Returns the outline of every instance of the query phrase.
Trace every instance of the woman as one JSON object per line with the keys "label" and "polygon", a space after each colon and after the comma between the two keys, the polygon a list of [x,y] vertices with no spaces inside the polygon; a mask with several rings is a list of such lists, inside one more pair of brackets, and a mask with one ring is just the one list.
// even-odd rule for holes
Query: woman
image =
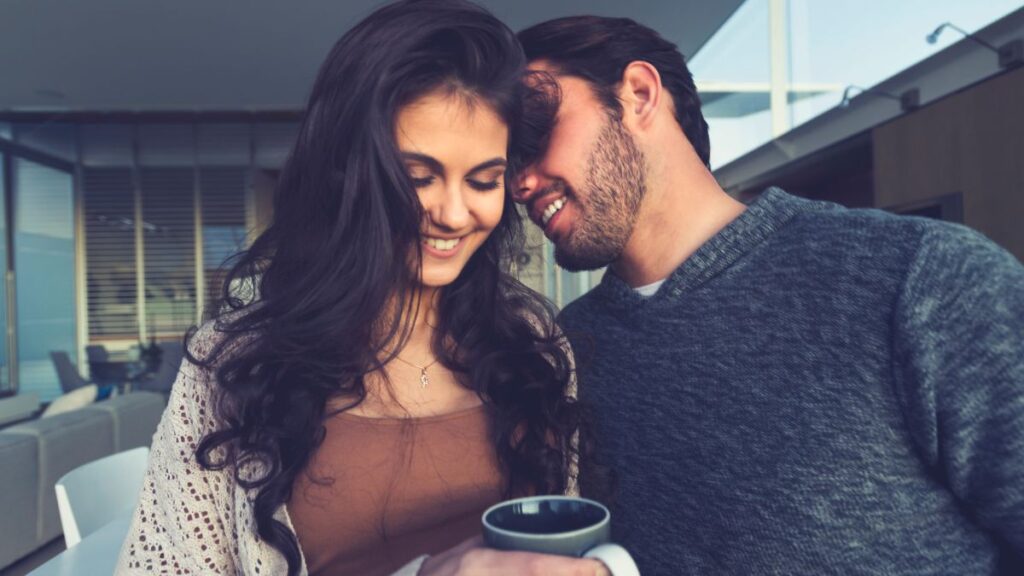
{"label": "woman", "polygon": [[156,436],[140,502],[120,559],[119,571],[203,574],[387,574],[393,572],[435,574],[498,569],[525,574],[524,565],[550,573],[600,573],[597,561],[482,550],[477,539],[480,513],[491,504],[515,495],[569,491],[579,408],[571,401],[571,362],[542,300],[511,277],[505,267],[522,232],[506,186],[516,162],[507,151],[531,149],[530,119],[523,115],[523,56],[511,32],[487,12],[462,0],[401,2],[381,8],[342,37],[321,67],[296,144],[280,176],[273,224],[240,256],[229,277],[220,315],[189,336],[189,353]]}

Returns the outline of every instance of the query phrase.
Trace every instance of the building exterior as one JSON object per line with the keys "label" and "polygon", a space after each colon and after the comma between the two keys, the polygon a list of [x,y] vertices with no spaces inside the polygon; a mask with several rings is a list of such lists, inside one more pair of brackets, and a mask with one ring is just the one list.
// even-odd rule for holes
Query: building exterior
{"label": "building exterior", "polygon": [[[198,91],[185,73],[168,64],[183,47],[139,44],[149,61],[105,45],[100,35],[129,34],[105,21],[84,39],[95,42],[94,52],[126,66],[153,66],[157,92],[132,81],[122,90],[103,90],[103,83],[67,83],[69,94],[43,87],[32,92],[16,82],[0,89],[0,227],[0,253],[7,268],[0,290],[0,394],[36,393],[44,402],[61,394],[49,353],[64,350],[87,373],[86,347],[98,345],[127,354],[140,343],[179,338],[185,329],[198,322],[221,288],[226,258],[245,245],[270,221],[275,180],[296,132],[304,88],[264,82],[265,95],[252,85],[252,69],[226,82],[217,76],[233,61],[218,51],[217,18],[226,27],[232,14],[206,13],[200,4],[185,4],[181,33],[192,33],[196,45],[209,52],[209,62],[196,62]],[[772,183],[798,194],[847,204],[930,214],[972,225],[1024,258],[1021,218],[1021,110],[1024,68],[1000,65],[983,43],[947,32],[940,44],[921,53],[907,47],[903,63],[869,66],[859,62],[872,56],[830,45],[828,15],[849,9],[843,3],[810,3],[803,0],[734,0],[700,12],[690,5],[644,4],[632,16],[654,24],[689,56],[712,129],[712,164],[723,187],[740,198],[750,198]],[[551,247],[535,227],[527,223],[527,248],[514,260],[521,280],[562,307],[599,281],[603,272],[570,273],[555,266]],[[283,79],[299,61],[310,78],[322,54],[339,33],[333,25],[302,52],[259,30],[235,27],[235,43],[270,60],[261,43],[277,42],[282,62],[267,64]],[[1024,8],[999,0],[973,12],[955,4],[982,42],[1000,45],[1024,37]],[[570,2],[543,10],[496,3],[492,8],[515,28],[551,16],[591,11]],[[46,80],[56,86],[71,73],[52,46],[40,48],[41,67],[64,72]],[[341,8],[313,3],[292,14],[311,28],[321,12]],[[849,75],[816,59],[818,54],[849,54]],[[25,82],[42,82],[31,68],[12,61],[11,73]],[[938,18],[935,3],[892,17]],[[916,90],[916,107],[904,109],[890,96]],[[48,20],[37,10],[15,14],[33,26],[45,26]],[[273,23],[280,9],[268,2],[252,5]],[[862,32],[904,46],[892,30]],[[104,76],[106,67],[92,66],[98,78],[116,82],[124,76]],[[870,86],[852,90],[847,77]],[[354,21],[359,12],[354,7],[341,18]],[[936,23],[928,19],[919,26],[931,31]],[[139,24],[125,11],[126,24]],[[88,26],[68,34],[89,34]]]}

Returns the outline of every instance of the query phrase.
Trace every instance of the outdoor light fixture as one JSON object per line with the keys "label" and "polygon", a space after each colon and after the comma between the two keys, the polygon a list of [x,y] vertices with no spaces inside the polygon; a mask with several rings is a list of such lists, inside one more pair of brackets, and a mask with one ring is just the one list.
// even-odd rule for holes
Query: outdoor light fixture
{"label": "outdoor light fixture", "polygon": [[903,92],[898,96],[891,93],[880,90],[860,87],[855,85],[849,85],[844,89],[840,106],[844,108],[848,107],[850,102],[854,96],[853,91],[890,99],[900,102],[901,110],[905,112],[918,108],[920,104],[920,98],[919,91],[916,87]]}
{"label": "outdoor light fixture", "polygon": [[944,22],[925,38],[929,44],[935,44],[943,30],[947,28],[953,29],[967,38],[997,54],[998,58],[998,63],[1001,68],[1008,68],[1018,66],[1024,64],[1024,41],[1017,39],[1007,42],[997,47],[975,35],[949,22]]}

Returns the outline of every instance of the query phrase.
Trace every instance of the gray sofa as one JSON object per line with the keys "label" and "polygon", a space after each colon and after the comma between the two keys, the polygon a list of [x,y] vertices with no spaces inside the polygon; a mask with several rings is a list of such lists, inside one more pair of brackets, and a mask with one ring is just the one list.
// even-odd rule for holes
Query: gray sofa
{"label": "gray sofa", "polygon": [[0,571],[62,534],[53,485],[61,476],[78,466],[116,452],[149,445],[164,408],[164,395],[148,392],[137,392],[102,401],[81,409],[47,418],[20,423],[0,430]]}

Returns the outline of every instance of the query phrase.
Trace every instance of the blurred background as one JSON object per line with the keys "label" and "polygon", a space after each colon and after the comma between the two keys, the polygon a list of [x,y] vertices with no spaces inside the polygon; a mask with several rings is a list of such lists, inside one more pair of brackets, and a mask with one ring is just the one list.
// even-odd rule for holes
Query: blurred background
{"label": "blurred background", "polygon": [[[338,36],[381,3],[374,0],[227,1],[223,0],[0,0],[0,266],[0,424],[26,418],[84,382],[153,388],[165,395],[171,384],[154,375],[181,356],[173,347],[221,290],[224,258],[245,245],[269,223],[275,180],[291,144],[317,67]],[[632,0],[489,0],[481,2],[516,30],[549,18],[582,13],[632,17],[678,44],[694,73],[711,129],[712,166],[722,186],[739,198],[750,199],[772,184],[802,196],[959,222],[981,231],[1022,259],[1024,252],[1024,3],[1008,0]],[[544,238],[532,227],[529,248],[515,259],[522,279],[562,307],[598,282],[602,272],[574,274],[558,269]],[[41,528],[33,542],[0,557],[0,570],[54,535]]]}

